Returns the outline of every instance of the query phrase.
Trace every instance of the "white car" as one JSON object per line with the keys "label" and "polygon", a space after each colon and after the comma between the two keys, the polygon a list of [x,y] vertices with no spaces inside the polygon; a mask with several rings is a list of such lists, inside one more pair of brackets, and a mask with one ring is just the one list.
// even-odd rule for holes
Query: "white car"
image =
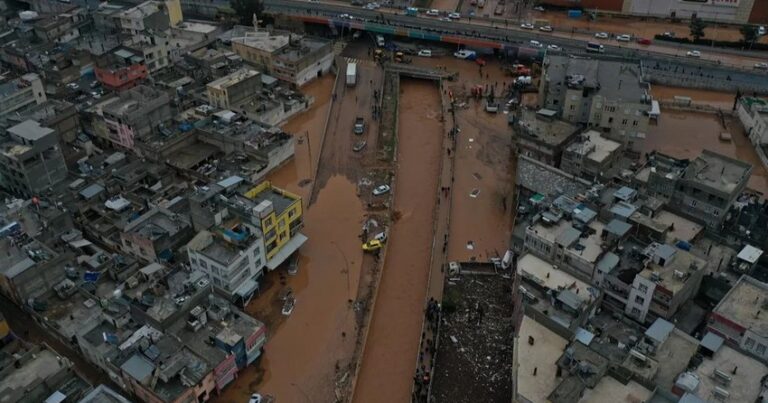
{"label": "white car", "polygon": [[687,56],[690,57],[698,58],[701,57],[701,52],[697,50],[691,50],[686,53]]}
{"label": "white car", "polygon": [[631,36],[628,34],[621,34],[623,35],[618,35],[616,38],[617,41],[623,42],[627,42],[631,41]]}
{"label": "white car", "polygon": [[432,55],[432,54],[431,50],[425,49],[421,49],[423,50],[419,50],[417,55],[421,57],[431,57]]}
{"label": "white car", "polygon": [[764,70],[768,70],[768,63],[764,62],[754,63],[754,69]]}
{"label": "white car", "polygon": [[519,26],[523,29],[533,30],[535,28],[533,24],[529,23],[524,23]]}
{"label": "white car", "polygon": [[66,87],[70,89],[75,90],[79,89],[79,84],[75,82],[71,82],[66,85]]}
{"label": "white car", "polygon": [[455,58],[461,59],[465,59],[472,58],[476,56],[476,52],[469,50],[463,49],[458,51],[453,54]]}
{"label": "white car", "polygon": [[608,33],[604,32],[599,32],[594,34],[595,38],[602,39],[608,39],[609,36]]}
{"label": "white car", "polygon": [[438,16],[440,15],[440,11],[436,9],[431,9],[426,12],[426,15],[431,16]]}
{"label": "white car", "polygon": [[375,197],[376,196],[382,195],[388,193],[391,189],[392,188],[388,185],[384,184],[385,185],[380,185],[373,189],[372,193]]}
{"label": "white car", "polygon": [[541,26],[539,29],[540,31],[545,32],[552,32],[553,30],[553,28],[551,26],[547,25],[545,26]]}
{"label": "white car", "polygon": [[535,11],[539,11],[541,12],[545,11],[545,8],[542,6],[537,6],[533,8]]}
{"label": "white car", "polygon": [[453,13],[449,13],[448,16],[451,20],[452,19],[456,20],[461,19],[461,15],[460,14],[456,12],[451,12]]}
{"label": "white car", "polygon": [[253,394],[252,394],[249,400],[249,403],[262,403],[263,401],[262,395],[258,394],[259,393],[255,393]]}
{"label": "white car", "polygon": [[543,46],[541,42],[535,40],[531,40],[529,43],[530,46],[536,48],[542,48]]}
{"label": "white car", "polygon": [[557,45],[551,44],[547,46],[547,49],[550,51],[560,51],[563,49]]}

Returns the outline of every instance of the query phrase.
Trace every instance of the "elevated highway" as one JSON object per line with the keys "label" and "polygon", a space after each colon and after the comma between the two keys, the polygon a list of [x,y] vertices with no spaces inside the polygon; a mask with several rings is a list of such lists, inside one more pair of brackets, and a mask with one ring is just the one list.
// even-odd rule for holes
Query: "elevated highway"
{"label": "elevated highway", "polygon": [[[559,46],[564,53],[578,56],[595,55],[586,53],[586,40],[501,26],[497,23],[474,19],[470,20],[448,21],[432,18],[404,15],[400,10],[369,10],[344,4],[324,3],[294,0],[264,0],[265,11],[275,14],[281,14],[309,23],[324,25],[339,31],[358,30],[422,40],[437,41],[474,48],[494,49],[507,55],[518,57],[542,58],[546,50],[530,46],[530,40]],[[768,73],[753,70],[752,66],[757,59],[726,54],[704,52],[704,57],[698,59],[685,57],[685,49],[656,46],[649,48],[639,48],[636,44],[620,45],[603,42],[605,52],[602,57],[641,61],[647,66],[661,65],[679,71],[699,71],[713,81],[723,80],[717,88],[768,93]],[[342,18],[343,13],[348,17]]]}

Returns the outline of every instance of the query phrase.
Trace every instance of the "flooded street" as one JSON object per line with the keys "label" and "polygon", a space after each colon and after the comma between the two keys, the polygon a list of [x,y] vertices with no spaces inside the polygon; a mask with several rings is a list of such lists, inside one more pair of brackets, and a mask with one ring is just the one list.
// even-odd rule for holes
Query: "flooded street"
{"label": "flooded street", "polygon": [[[681,111],[663,109],[657,126],[650,126],[644,147],[644,152],[656,150],[678,158],[696,158],[704,148],[753,164],[754,170],[747,186],[768,195],[768,174],[760,161],[737,119],[726,117],[727,128],[723,127],[719,118],[716,114]],[[728,142],[719,140],[720,132],[728,131],[732,136],[732,140]]]}
{"label": "flooded street", "polygon": [[674,101],[674,96],[681,96],[690,97],[693,104],[704,104],[725,110],[730,110],[733,105],[735,94],[723,92],[703,90],[688,88],[673,87],[657,85],[651,85],[651,94],[655,99],[663,101]]}
{"label": "flooded street", "polygon": [[305,137],[301,144],[297,144],[295,158],[271,175],[270,179],[277,185],[299,194],[304,198],[305,212],[303,233],[310,238],[300,251],[300,271],[295,277],[287,277],[287,285],[293,289],[297,301],[295,310],[290,317],[281,316],[277,295],[282,288],[278,280],[278,271],[269,274],[262,294],[251,301],[247,308],[249,314],[270,324],[268,341],[258,366],[253,366],[240,373],[238,379],[225,389],[218,402],[245,403],[252,392],[274,394],[280,402],[334,401],[334,383],[336,363],[345,364],[350,361],[354,347],[355,317],[347,300],[355,299],[363,258],[357,237],[363,214],[363,206],[356,194],[355,185],[342,176],[332,177],[319,192],[316,203],[306,210],[311,185],[300,186],[300,182],[310,177],[309,148],[315,161],[319,158],[320,140],[328,109],[333,77],[327,76],[302,89],[315,97],[315,104],[306,112],[290,121],[283,129],[298,136],[308,136],[311,146]]}
{"label": "flooded street", "polygon": [[440,118],[440,98],[435,82],[405,80],[401,81],[401,90],[397,160],[398,169],[394,185],[394,211],[399,218],[390,229],[386,258],[370,329],[353,400],[360,403],[391,402],[405,402],[409,399],[422,321],[433,235],[433,219],[443,128]]}

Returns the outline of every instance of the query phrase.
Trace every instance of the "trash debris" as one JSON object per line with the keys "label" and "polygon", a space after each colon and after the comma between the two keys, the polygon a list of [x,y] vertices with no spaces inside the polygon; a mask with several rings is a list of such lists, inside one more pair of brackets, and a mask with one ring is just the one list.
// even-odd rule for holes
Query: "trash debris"
{"label": "trash debris", "polygon": [[454,335],[450,336],[451,341],[454,343],[458,343],[458,339],[454,336],[452,336]]}
{"label": "trash debris", "polygon": [[480,192],[480,189],[474,188],[476,189],[473,189],[469,196],[476,199]]}
{"label": "trash debris", "polygon": [[482,176],[478,173],[474,172],[476,173],[473,173],[473,177],[478,180],[481,180],[482,178]]}
{"label": "trash debris", "polygon": [[466,245],[466,248],[469,250],[474,250],[474,242],[472,241],[468,241]]}

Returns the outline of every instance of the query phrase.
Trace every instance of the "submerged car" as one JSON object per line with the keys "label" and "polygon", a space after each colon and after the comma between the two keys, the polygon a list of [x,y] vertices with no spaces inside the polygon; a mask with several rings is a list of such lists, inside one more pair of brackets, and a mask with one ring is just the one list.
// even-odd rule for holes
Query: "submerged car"
{"label": "submerged car", "polygon": [[391,189],[392,188],[388,185],[385,184],[378,186],[372,191],[373,196],[377,196],[382,195],[388,193]]}
{"label": "submerged car", "polygon": [[372,239],[363,244],[362,247],[363,251],[370,252],[378,250],[383,246],[382,242],[376,239]]}

